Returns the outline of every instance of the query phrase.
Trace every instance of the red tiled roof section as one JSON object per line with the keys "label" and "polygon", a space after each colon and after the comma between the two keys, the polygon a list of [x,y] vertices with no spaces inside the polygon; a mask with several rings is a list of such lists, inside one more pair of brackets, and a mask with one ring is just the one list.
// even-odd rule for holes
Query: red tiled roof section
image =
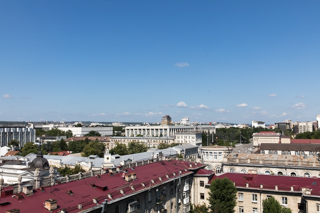
{"label": "red tiled roof section", "polygon": [[61,151],[59,152],[50,152],[49,155],[53,155],[66,156],[72,153],[72,151]]}
{"label": "red tiled roof section", "polygon": [[[111,200],[108,196],[110,194],[113,200],[124,196],[122,192],[126,195],[142,190],[146,190],[151,186],[153,186],[168,180],[167,174],[170,179],[179,177],[179,172],[182,176],[194,173],[190,169],[200,169],[204,167],[204,165],[181,161],[172,160],[170,161],[163,161],[140,166],[133,169],[127,169],[128,174],[135,173],[137,179],[128,182],[122,178],[122,173],[113,174],[109,173],[104,174],[99,177],[92,177],[67,183],[44,188],[44,191],[39,190],[35,190],[34,194],[29,196],[24,196],[24,199],[19,201],[15,198],[11,196],[1,197],[1,202],[10,202],[10,205],[0,206],[0,212],[14,208],[20,209],[23,212],[33,212],[46,213],[49,211],[44,208],[44,202],[49,199],[53,199],[57,200],[58,209],[51,211],[54,213],[66,208],[68,213],[80,211],[76,207],[80,204],[82,204],[83,208],[87,209],[96,205],[93,201],[95,197],[100,205],[105,199]],[[66,193],[71,190],[73,195]],[[134,192],[131,187],[134,186]],[[150,181],[154,179],[154,183]],[[162,180],[159,179],[160,176]]]}
{"label": "red tiled roof section", "polygon": [[301,188],[307,188],[312,189],[311,195],[315,195],[320,196],[320,179],[316,178],[293,177],[289,176],[281,176],[265,175],[261,175],[233,173],[226,173],[219,176],[215,176],[208,182],[210,183],[217,178],[227,178],[234,182],[237,187],[246,187],[246,183],[248,183],[250,188],[255,188],[260,189],[260,184],[262,184],[264,189],[270,189],[275,190],[275,186],[278,186],[278,190],[283,191],[290,191],[292,186],[294,189],[294,191],[301,191]]}
{"label": "red tiled roof section", "polygon": [[270,131],[261,131],[263,132],[259,132],[259,134],[276,134],[276,132]]}
{"label": "red tiled roof section", "polygon": [[291,139],[291,143],[294,144],[320,144],[320,139]]}
{"label": "red tiled roof section", "polygon": [[198,175],[210,175],[214,174],[214,171],[202,169],[199,170],[195,173]]}

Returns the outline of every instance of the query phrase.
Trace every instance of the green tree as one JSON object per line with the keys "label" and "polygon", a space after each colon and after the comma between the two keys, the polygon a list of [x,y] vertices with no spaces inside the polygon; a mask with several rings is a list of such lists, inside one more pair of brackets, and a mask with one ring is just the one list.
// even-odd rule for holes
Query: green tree
{"label": "green tree", "polygon": [[64,151],[68,150],[68,146],[66,142],[64,141],[66,140],[61,139],[59,143],[59,147],[60,151]]}
{"label": "green tree", "polygon": [[19,147],[20,143],[18,140],[13,140],[15,139],[11,140],[8,144],[8,146],[12,146],[11,145],[15,147]]}
{"label": "green tree", "polygon": [[126,155],[129,153],[128,150],[127,146],[125,144],[117,143],[116,142],[116,146],[112,149],[110,151],[111,154]]}
{"label": "green tree", "polygon": [[198,205],[191,204],[191,208],[190,213],[208,213],[208,208],[205,203],[201,204],[196,204]]}
{"label": "green tree", "polygon": [[156,148],[161,149],[165,149],[170,147],[169,144],[163,143],[159,143],[158,147]]}
{"label": "green tree", "polygon": [[85,172],[85,169],[84,171],[78,163],[74,168],[66,167],[68,166],[61,167],[57,169],[60,174],[60,175],[64,176],[69,175],[78,174],[80,172]]}
{"label": "green tree", "polygon": [[145,144],[146,143],[132,141],[132,143],[131,141],[128,145],[128,150],[129,154],[133,154],[138,153],[145,152],[149,149],[148,148]]}
{"label": "green tree", "polygon": [[22,147],[21,152],[21,156],[25,156],[29,154],[30,153],[35,153],[35,154],[37,153],[39,149],[38,145],[34,144],[36,143],[30,142],[28,142]]}
{"label": "green tree", "polygon": [[280,204],[274,197],[270,197],[268,198],[263,200],[263,204],[262,202],[263,208],[263,213],[292,213],[291,209],[290,208],[286,208],[280,205]]}
{"label": "green tree", "polygon": [[90,155],[98,155],[99,157],[103,157],[105,149],[105,145],[97,140],[89,142],[89,144],[85,145],[84,149],[83,150],[84,156],[88,157]]}
{"label": "green tree", "polygon": [[81,127],[84,126],[80,123],[78,123],[74,126],[77,127]]}
{"label": "green tree", "polygon": [[210,209],[210,213],[234,213],[234,208],[236,205],[236,196],[237,190],[232,181],[227,178],[223,178],[223,179],[216,178],[211,182],[209,194],[209,198],[208,198],[210,206],[209,209]]}
{"label": "green tree", "polygon": [[69,138],[73,137],[73,134],[71,130],[67,130],[69,131],[66,131],[65,135],[68,139]]}
{"label": "green tree", "polygon": [[99,132],[95,131],[91,130],[93,131],[91,131],[87,134],[83,135],[89,137],[93,137],[97,136],[100,137],[101,135]]}

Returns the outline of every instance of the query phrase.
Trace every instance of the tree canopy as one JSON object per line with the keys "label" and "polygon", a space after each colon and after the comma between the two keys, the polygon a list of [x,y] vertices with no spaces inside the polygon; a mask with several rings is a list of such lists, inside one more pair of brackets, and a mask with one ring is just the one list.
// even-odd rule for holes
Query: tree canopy
{"label": "tree canopy", "polygon": [[133,141],[129,143],[128,146],[128,153],[131,154],[145,152],[149,149],[148,148],[145,144],[146,143],[141,142],[137,142]]}
{"label": "tree canopy", "polygon": [[116,146],[112,149],[110,151],[111,154],[126,155],[129,153],[128,150],[127,146],[125,144],[117,143],[116,142]]}
{"label": "tree canopy", "polygon": [[233,213],[235,212],[234,208],[236,205],[236,196],[237,190],[235,186],[232,181],[227,178],[223,178],[223,179],[216,178],[211,182],[209,194],[209,198],[208,198],[210,206],[209,209],[210,209],[210,213]]}
{"label": "tree canopy", "polygon": [[164,149],[175,146],[180,145],[177,143],[168,144],[164,143],[159,143],[158,147],[156,148],[160,149]]}
{"label": "tree canopy", "polygon": [[83,170],[79,164],[74,167],[76,168],[65,167],[67,166],[61,167],[57,169],[60,174],[60,175],[64,176],[69,175],[78,174],[80,172],[85,172],[85,170]]}
{"label": "tree canopy", "polygon": [[205,203],[201,204],[199,204],[195,205],[191,204],[191,208],[190,213],[208,213],[208,209],[209,210]]}
{"label": "tree canopy", "polygon": [[19,155],[24,156],[25,156],[29,154],[30,153],[37,153],[39,149],[38,145],[34,144],[36,143],[31,142],[27,142],[22,148],[20,152],[22,153]]}
{"label": "tree canopy", "polygon": [[89,137],[91,137],[94,136],[92,137],[96,136],[100,137],[101,135],[99,132],[91,130],[89,133],[84,135],[84,136]]}
{"label": "tree canopy", "polygon": [[263,200],[263,204],[262,202],[263,208],[263,213],[290,213],[292,212],[290,208],[286,208],[280,205],[280,204],[274,197],[270,197],[268,198]]}
{"label": "tree canopy", "polygon": [[19,147],[20,143],[18,140],[13,140],[15,139],[11,140],[8,144],[8,146],[12,146],[11,145],[15,147]]}
{"label": "tree canopy", "polygon": [[88,157],[90,155],[98,155],[99,157],[103,157],[105,150],[105,145],[97,140],[89,142],[89,144],[85,145],[84,149],[83,150],[84,156]]}

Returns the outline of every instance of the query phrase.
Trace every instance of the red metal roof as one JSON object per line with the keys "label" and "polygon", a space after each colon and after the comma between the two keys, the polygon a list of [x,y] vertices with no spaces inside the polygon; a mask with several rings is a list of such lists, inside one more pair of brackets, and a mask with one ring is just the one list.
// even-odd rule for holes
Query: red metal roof
{"label": "red metal roof", "polygon": [[299,143],[304,144],[320,144],[320,139],[291,139],[291,143],[295,144]]}
{"label": "red metal roof", "polygon": [[[128,173],[135,173],[137,179],[129,182],[125,181],[122,177],[122,173],[117,173],[113,175],[109,173],[101,175],[100,178],[94,177],[57,185],[50,187],[45,187],[44,191],[38,190],[34,190],[34,194],[30,196],[24,196],[24,199],[18,200],[14,197],[11,196],[1,197],[1,202],[10,202],[10,205],[0,206],[0,213],[15,208],[20,209],[20,212],[48,212],[48,210],[44,208],[45,201],[49,199],[56,199],[59,207],[57,210],[53,210],[54,213],[64,208],[68,213],[73,212],[78,212],[77,205],[82,203],[83,209],[87,209],[96,205],[93,201],[94,197],[100,205],[107,198],[109,201],[108,194],[112,195],[112,200],[125,196],[119,191],[122,190],[127,195],[142,190],[147,189],[151,187],[169,179],[165,176],[168,175],[170,179],[178,177],[180,170],[182,175],[190,174],[193,172],[187,169],[203,168],[205,165],[173,160],[148,164],[131,169],[127,169]],[[131,187],[134,187],[135,191],[133,191]],[[67,193],[72,191],[72,195]],[[174,177],[173,173],[177,174]],[[159,179],[160,176],[162,180]],[[143,182],[145,186],[142,185]]]}
{"label": "red metal roof", "polygon": [[202,169],[198,170],[195,174],[200,175],[210,175],[214,174],[214,171]]}
{"label": "red metal roof", "polygon": [[276,185],[278,186],[278,190],[290,191],[292,186],[294,189],[294,191],[301,191],[301,188],[307,188],[312,189],[311,195],[315,195],[320,196],[320,178],[313,178],[295,177],[287,176],[265,175],[250,174],[234,173],[226,173],[219,176],[215,176],[208,182],[210,183],[217,178],[223,178],[227,177],[229,179],[234,182],[237,187],[246,187],[246,183],[249,183],[249,188],[255,188],[260,189],[260,184],[262,184],[264,189],[273,189],[274,191]]}

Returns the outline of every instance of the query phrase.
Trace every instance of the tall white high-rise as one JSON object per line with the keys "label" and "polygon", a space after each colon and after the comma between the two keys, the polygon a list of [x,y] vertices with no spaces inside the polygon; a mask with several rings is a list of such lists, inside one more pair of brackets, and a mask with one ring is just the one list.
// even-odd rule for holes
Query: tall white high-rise
{"label": "tall white high-rise", "polygon": [[318,126],[318,130],[320,127],[320,114],[318,114],[316,120],[317,118]]}

